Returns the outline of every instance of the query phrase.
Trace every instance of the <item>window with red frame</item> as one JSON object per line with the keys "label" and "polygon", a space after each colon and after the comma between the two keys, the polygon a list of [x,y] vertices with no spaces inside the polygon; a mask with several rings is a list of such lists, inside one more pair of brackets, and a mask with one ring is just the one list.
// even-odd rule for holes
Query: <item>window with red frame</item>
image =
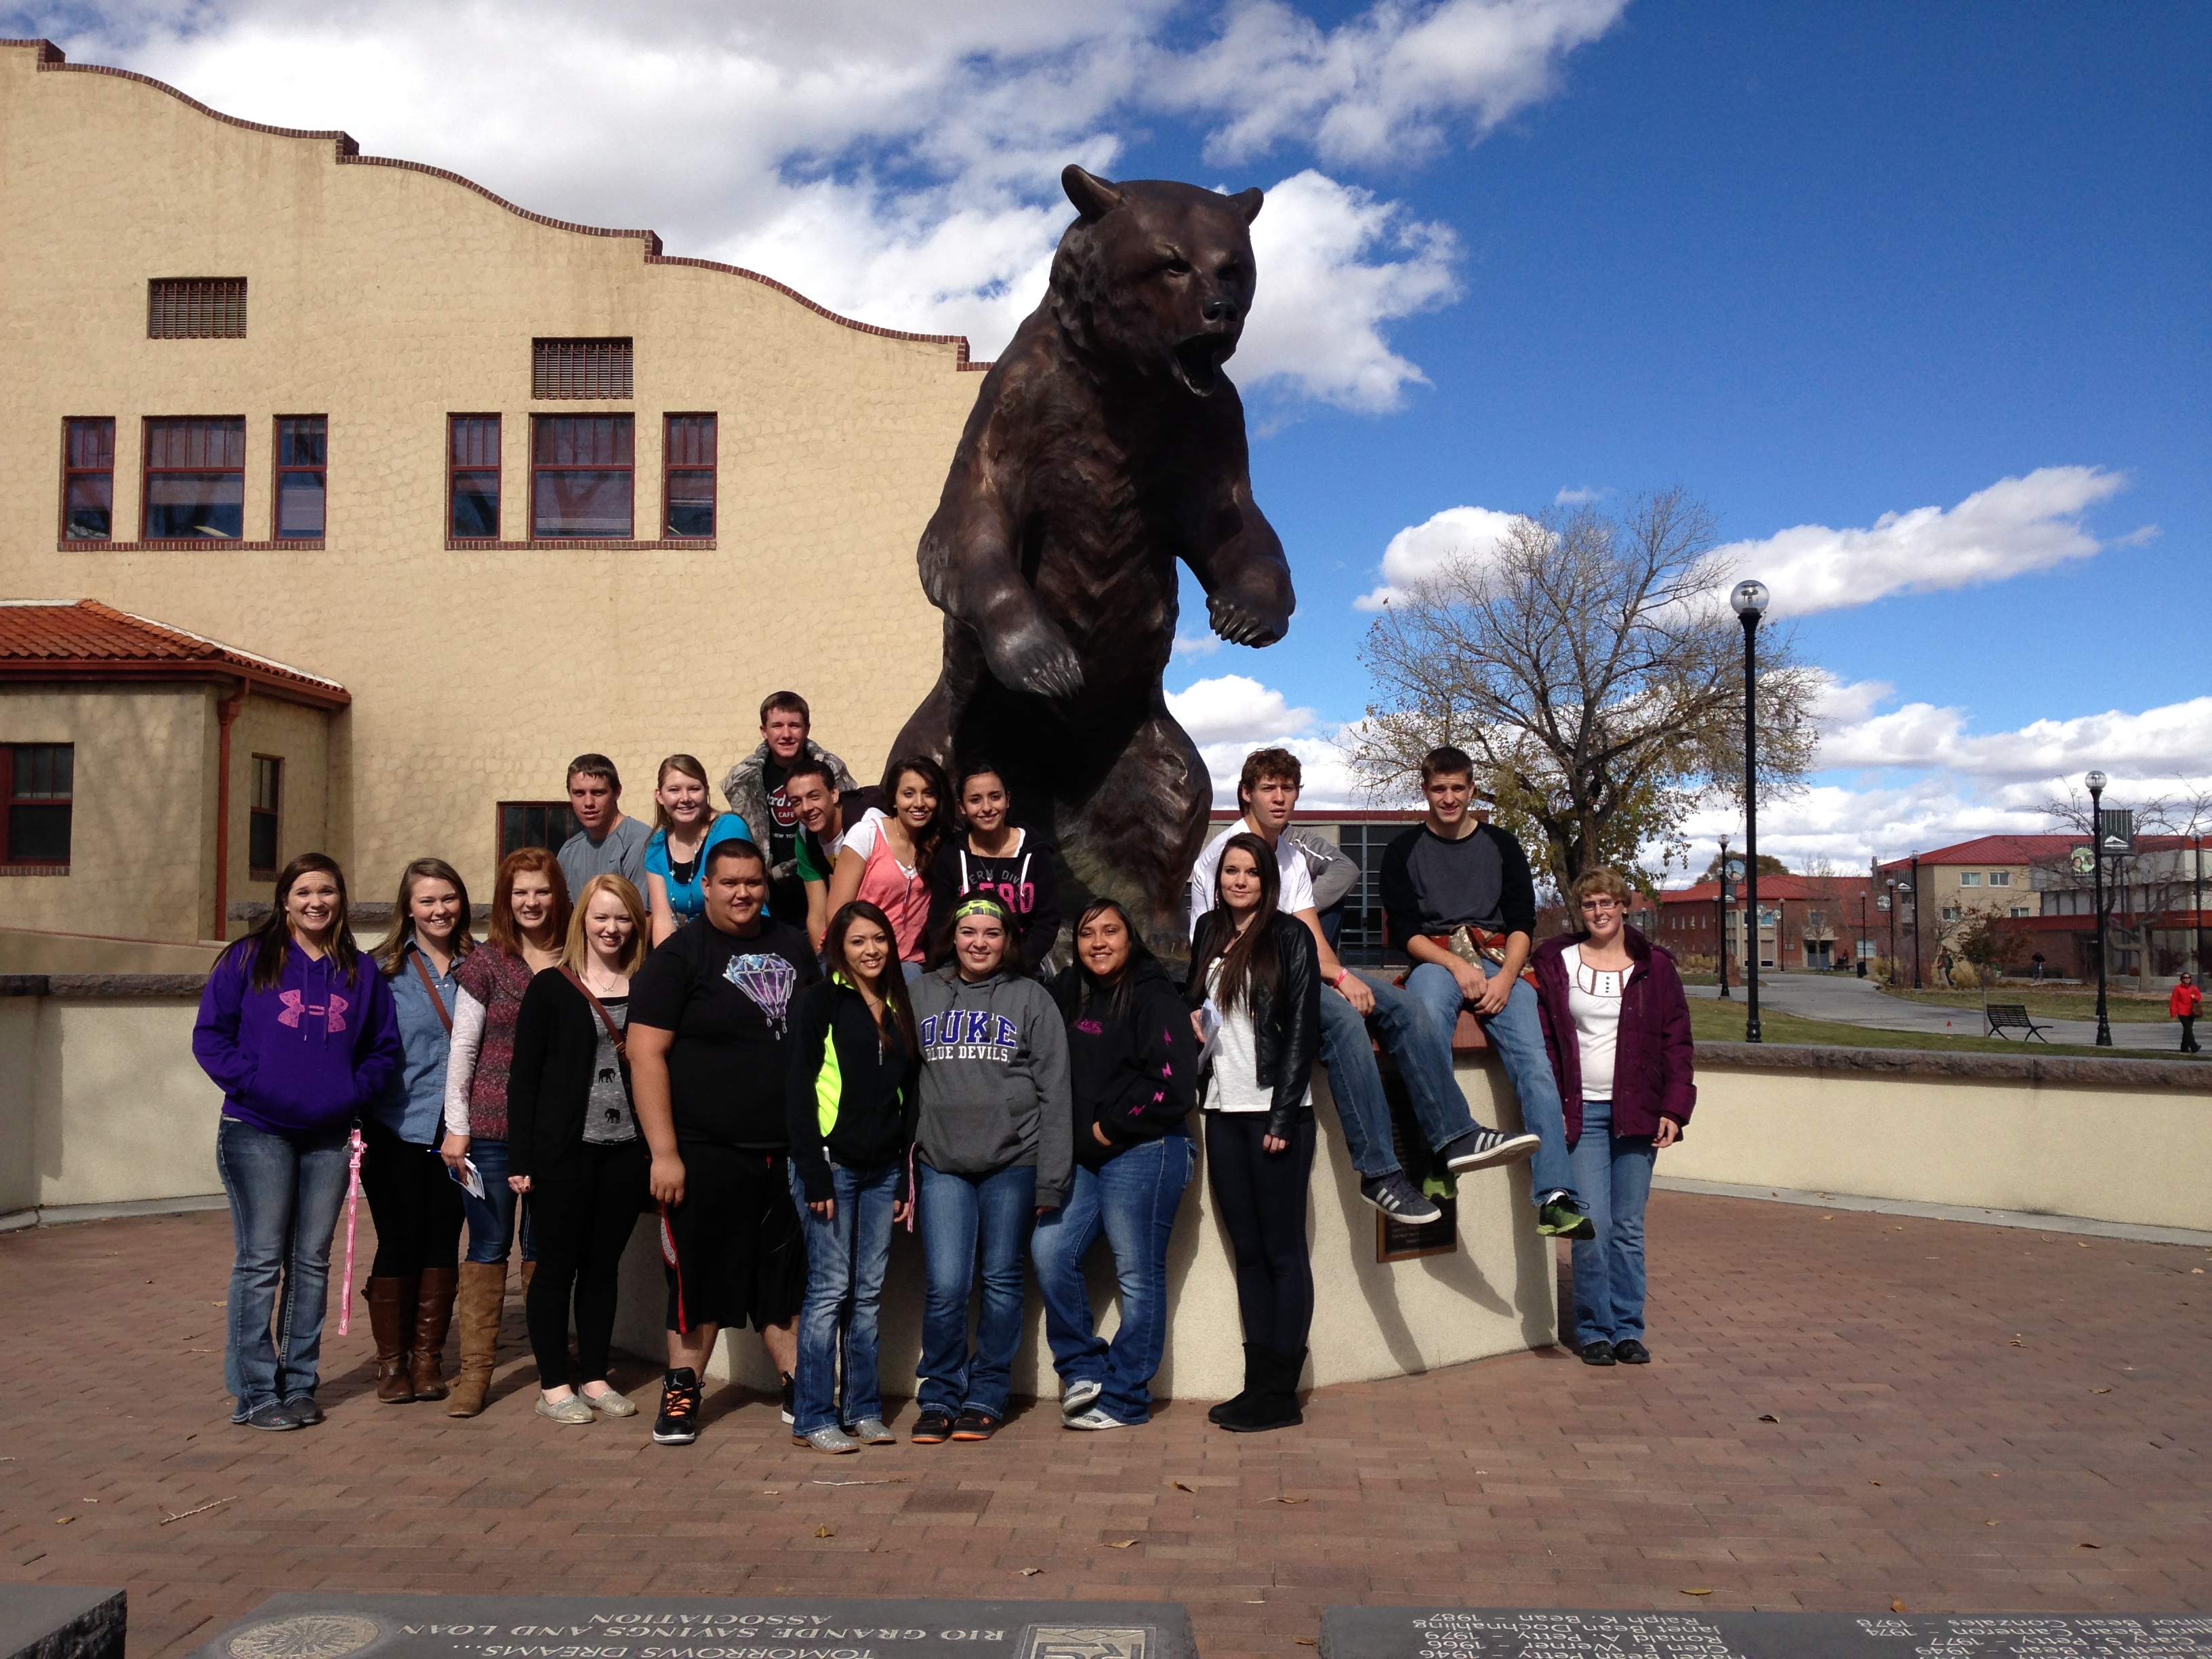
{"label": "window with red frame", "polygon": [[556,851],[576,832],[577,825],[568,801],[537,802],[503,801],[497,804],[499,830],[498,857],[502,860],[513,852],[529,846]]}
{"label": "window with red frame", "polygon": [[665,443],[664,535],[671,538],[708,538],[715,535],[717,417],[714,414],[668,415]]}
{"label": "window with red frame", "polygon": [[163,418],[147,420],[143,533],[149,540],[241,539],[243,532],[245,420],[240,416]]}
{"label": "window with red frame", "polygon": [[496,415],[455,415],[449,416],[449,534],[455,538],[497,539],[501,531],[501,417]]}
{"label": "window with red frame", "polygon": [[634,483],[634,417],[626,414],[566,416],[533,416],[532,501],[532,535],[534,539],[628,539],[632,536]]}
{"label": "window with red frame", "polygon": [[73,803],[73,745],[65,744],[0,744],[0,801],[4,801],[5,815],[0,821],[0,866],[66,866],[70,863]]}
{"label": "window with red frame", "polygon": [[70,418],[65,422],[63,534],[67,540],[102,541],[112,539],[115,422],[112,417]]}
{"label": "window with red frame", "polygon": [[275,540],[318,540],[324,537],[326,520],[326,417],[320,416],[278,416],[276,422]]}

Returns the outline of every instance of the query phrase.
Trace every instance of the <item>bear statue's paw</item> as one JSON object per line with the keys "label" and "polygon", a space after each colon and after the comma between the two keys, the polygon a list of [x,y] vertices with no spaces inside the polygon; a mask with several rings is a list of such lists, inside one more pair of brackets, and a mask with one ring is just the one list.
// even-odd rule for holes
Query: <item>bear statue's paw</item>
{"label": "bear statue's paw", "polygon": [[1066,700],[1078,696],[1085,686],[1085,673],[1080,659],[1066,640],[1047,623],[986,640],[986,655],[994,675],[1006,687],[1037,696]]}
{"label": "bear statue's paw", "polygon": [[1273,644],[1282,636],[1283,629],[1278,622],[1249,611],[1233,599],[1218,593],[1208,597],[1208,617],[1213,631],[1224,640],[1232,643],[1257,647]]}

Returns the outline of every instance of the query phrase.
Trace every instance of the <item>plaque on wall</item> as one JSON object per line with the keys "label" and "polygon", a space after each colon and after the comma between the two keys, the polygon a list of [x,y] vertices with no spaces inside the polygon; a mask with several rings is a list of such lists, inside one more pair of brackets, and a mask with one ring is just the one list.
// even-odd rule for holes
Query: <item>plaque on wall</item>
{"label": "plaque on wall", "polygon": [[1453,1253],[1457,1249],[1455,1181],[1431,1152],[1414,1117],[1403,1081],[1394,1065],[1382,1069],[1386,1097],[1389,1104],[1393,1148],[1408,1180],[1435,1202],[1443,1213],[1437,1221],[1412,1224],[1377,1212],[1376,1219],[1376,1261],[1384,1263]]}

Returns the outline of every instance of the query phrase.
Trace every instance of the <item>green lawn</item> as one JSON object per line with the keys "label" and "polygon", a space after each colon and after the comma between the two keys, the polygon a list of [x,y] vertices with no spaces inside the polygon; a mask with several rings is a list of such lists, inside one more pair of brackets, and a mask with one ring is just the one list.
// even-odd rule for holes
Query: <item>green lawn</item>
{"label": "green lawn", "polygon": [[[1769,1043],[1996,1053],[2030,1051],[2037,1054],[2095,1058],[2194,1059],[2172,1052],[2101,1049],[2092,1047],[1966,1036],[1899,1032],[1804,1018],[1762,1007],[1761,1037]],[[1702,1042],[1742,1042],[1746,1009],[1740,997],[1730,1003],[1698,997],[1689,1003],[1694,1038]]]}
{"label": "green lawn", "polygon": [[[2025,1003],[2032,1017],[2090,1020],[2095,1019],[2095,993],[2035,988],[2010,983],[1990,988],[1987,1000],[2002,1003]],[[2167,1023],[2166,992],[2140,995],[2107,991],[2108,1019],[2112,1022]],[[1889,988],[1885,993],[1905,1000],[1972,1010],[1978,1018],[1984,1000],[1980,990],[1919,990]]]}

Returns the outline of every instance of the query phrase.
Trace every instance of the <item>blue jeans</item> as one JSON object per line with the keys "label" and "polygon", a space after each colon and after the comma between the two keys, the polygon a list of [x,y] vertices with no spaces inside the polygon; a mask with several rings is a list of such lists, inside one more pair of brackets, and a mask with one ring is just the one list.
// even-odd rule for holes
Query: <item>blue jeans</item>
{"label": "blue jeans", "polygon": [[[918,1405],[954,1414],[969,1407],[1002,1419],[1009,1400],[1011,1365],[1020,1340],[1024,1304],[1023,1257],[1036,1206],[1036,1168],[1013,1164],[980,1176],[944,1173],[921,1164],[919,1225],[925,1253],[927,1290],[923,1322]],[[972,1354],[968,1340],[968,1312],[981,1251],[981,1311]]]}
{"label": "blue jeans", "polygon": [[[793,1419],[795,1435],[839,1424],[848,1426],[883,1415],[878,1376],[880,1298],[889,1255],[900,1165],[853,1170],[831,1162],[836,1215],[826,1221],[810,1208],[804,1182],[794,1164],[790,1171],[791,1191],[800,1217],[807,1264],[807,1285],[798,1323]],[[839,1408],[840,1325],[844,1327],[842,1410]]]}
{"label": "blue jeans", "polygon": [[216,1158],[234,1222],[234,1258],[228,1294],[225,1384],[234,1399],[234,1422],[244,1422],[252,1411],[271,1403],[313,1395],[319,1382],[319,1346],[325,1316],[330,1249],[349,1178],[349,1125],[299,1137],[272,1133],[227,1116],[219,1120]]}
{"label": "blue jeans", "polygon": [[1655,1141],[1649,1136],[1616,1136],[1611,1133],[1611,1101],[1584,1099],[1581,1136],[1571,1159],[1596,1233],[1593,1239],[1571,1243],[1577,1347],[1601,1340],[1613,1343],[1644,1339],[1646,1281],[1644,1217],[1656,1158]]}
{"label": "blue jeans", "polygon": [[[1535,991],[1525,980],[1516,979],[1505,1007],[1495,1016],[1476,1015],[1516,1093],[1525,1130],[1539,1136],[1540,1144],[1531,1162],[1532,1198],[1539,1206],[1553,1194],[1564,1194],[1570,1204],[1579,1206],[1566,1144],[1563,1107],[1543,1038]],[[1425,963],[1414,966],[1404,988],[1428,1011],[1436,1051],[1449,1064],[1451,1033],[1465,1001],[1455,975],[1440,963]]]}
{"label": "blue jeans", "polygon": [[[1122,1422],[1140,1423],[1150,1419],[1149,1385],[1162,1360],[1167,1320],[1167,1252],[1177,1209],[1194,1169],[1195,1150],[1190,1139],[1179,1132],[1131,1146],[1096,1170],[1078,1164],[1066,1204],[1036,1222],[1030,1249],[1044,1304],[1047,1336],[1063,1384],[1084,1379],[1103,1385],[1097,1407]],[[1110,1346],[1096,1335],[1082,1262],[1103,1229],[1112,1251],[1120,1289],[1121,1322]]]}
{"label": "blue jeans", "polygon": [[1431,1147],[1440,1147],[1474,1127],[1474,1121],[1451,1069],[1449,1024],[1440,1046],[1428,1011],[1415,999],[1383,979],[1359,972],[1356,975],[1375,994],[1375,1012],[1364,1019],[1340,993],[1325,986],[1322,988],[1320,1059],[1326,1067],[1350,1158],[1362,1176],[1383,1176],[1401,1167],[1392,1143],[1389,1109],[1370,1034],[1370,1027],[1396,1062],[1416,1120]]}
{"label": "blue jeans", "polygon": [[[464,1260],[471,1264],[504,1263],[508,1258],[514,1237],[520,1198],[508,1185],[510,1158],[507,1139],[471,1139],[468,1156],[474,1162],[486,1191],[481,1200],[462,1189],[463,1205],[468,1224],[468,1245]],[[526,1206],[522,1209],[521,1239],[523,1260],[533,1262],[537,1257]]]}

